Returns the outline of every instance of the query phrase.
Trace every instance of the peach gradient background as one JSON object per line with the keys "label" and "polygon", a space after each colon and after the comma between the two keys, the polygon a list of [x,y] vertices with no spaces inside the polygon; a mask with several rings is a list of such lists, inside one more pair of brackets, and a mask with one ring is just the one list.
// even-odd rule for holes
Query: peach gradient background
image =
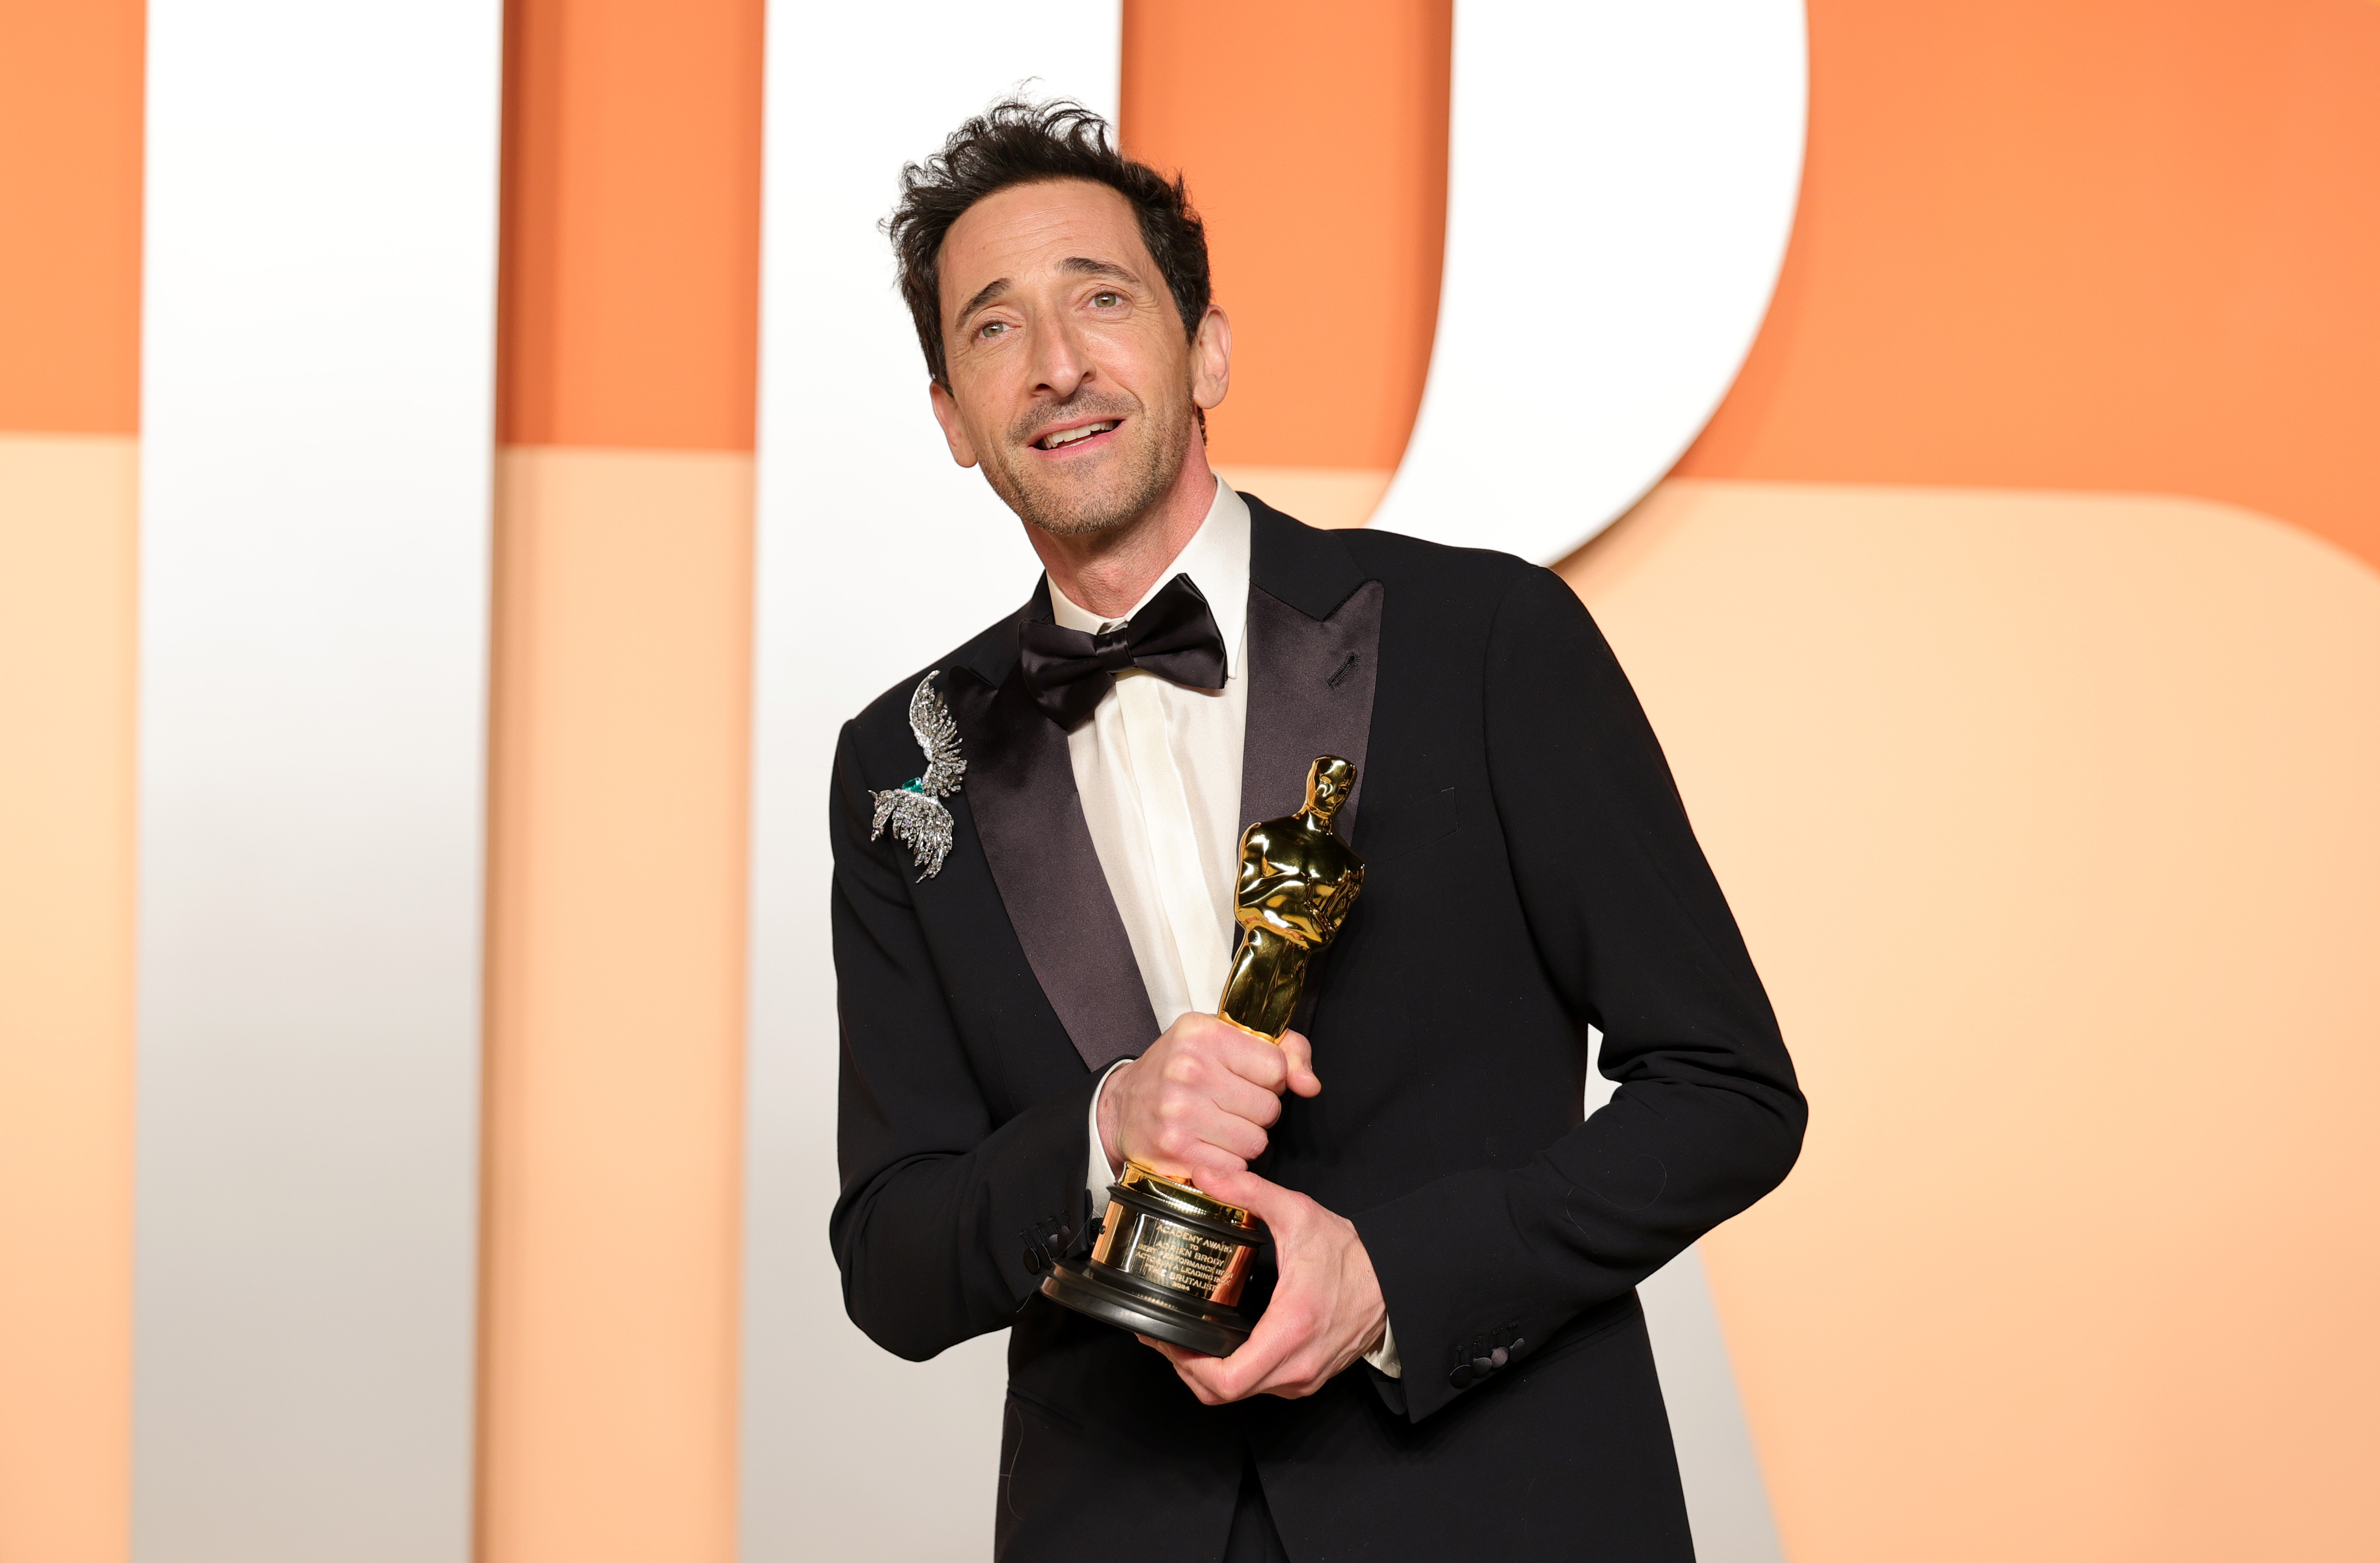
{"label": "peach gradient background", "polygon": [[[1806,1163],[1779,1194],[1708,1241],[1708,1263],[1788,1550],[1803,1563],[1944,1557],[2354,1558],[2380,1550],[2362,1474],[2374,1465],[2375,1169],[2354,1115],[2375,1083],[2380,679],[2380,8],[2361,0],[2019,0],[1981,10],[1811,0],[1812,104],[1804,201],[1774,310],[1736,389],[1671,482],[1564,569],[1598,612],[1645,695],[1807,1071],[1816,1107]],[[491,877],[480,1548],[505,1563],[726,1557],[731,1550],[760,19],[759,0],[516,0],[509,41]],[[141,7],[0,0],[0,205],[40,243],[0,246],[0,1557],[108,1563],[124,1557],[128,1451],[133,571]],[[1443,204],[1447,3],[1172,6],[1125,5],[1124,136],[1135,153],[1189,170],[1239,336],[1239,381],[1215,431],[1225,470],[1318,519],[1360,522],[1403,447],[1427,362]]]}
{"label": "peach gradient background", "polygon": [[0,1559],[115,1563],[128,1548],[132,1168],[134,679],[143,12],[140,0],[0,0]]}
{"label": "peach gradient background", "polygon": [[492,752],[478,1553],[483,1563],[597,1563],[662,1558],[722,1563],[733,1557],[752,565],[752,497],[763,5],[758,0],[516,0],[508,7]]}

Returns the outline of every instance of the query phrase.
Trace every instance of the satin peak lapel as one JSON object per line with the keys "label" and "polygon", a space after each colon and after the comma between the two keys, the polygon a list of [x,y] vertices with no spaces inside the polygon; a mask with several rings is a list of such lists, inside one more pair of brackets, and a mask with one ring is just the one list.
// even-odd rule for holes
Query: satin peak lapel
{"label": "satin peak lapel", "polygon": [[1342,541],[1333,534],[1303,526],[1251,497],[1254,540],[1247,629],[1249,687],[1241,800],[1243,824],[1287,815],[1303,803],[1305,780],[1315,758],[1334,753],[1358,767],[1357,786],[1334,821],[1341,836],[1354,844],[1358,812],[1368,785],[1365,779],[1386,588],[1378,580],[1365,579]]}
{"label": "satin peak lapel", "polygon": [[1003,906],[1037,980],[1085,1064],[1095,1070],[1143,1051],[1160,1034],[1140,973],[1080,807],[1065,735],[1038,710],[1014,672],[995,689],[969,680],[959,715],[974,751],[965,787],[970,811]]}

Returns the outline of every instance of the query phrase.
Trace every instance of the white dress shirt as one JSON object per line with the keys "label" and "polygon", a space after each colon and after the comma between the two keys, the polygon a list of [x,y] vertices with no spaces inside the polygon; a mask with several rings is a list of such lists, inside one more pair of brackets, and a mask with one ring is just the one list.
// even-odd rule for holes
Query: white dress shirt
{"label": "white dress shirt", "polygon": [[[1226,685],[1220,692],[1190,689],[1137,668],[1120,672],[1091,714],[1068,735],[1070,760],[1084,815],[1160,1031],[1188,1011],[1212,1012],[1220,1002],[1237,931],[1232,911],[1241,829],[1240,802],[1248,675],[1245,627],[1250,579],[1250,514],[1245,501],[1219,478],[1211,507],[1196,531],[1128,613],[1111,620],[1078,606],[1051,582],[1052,618],[1059,626],[1095,634],[1130,618],[1177,575],[1187,574],[1207,601],[1226,648]],[[1099,1092],[1095,1092],[1089,1116],[1087,1185],[1099,1203],[1115,1174],[1098,1134]],[[1390,1335],[1366,1359],[1393,1377],[1401,1372]]]}

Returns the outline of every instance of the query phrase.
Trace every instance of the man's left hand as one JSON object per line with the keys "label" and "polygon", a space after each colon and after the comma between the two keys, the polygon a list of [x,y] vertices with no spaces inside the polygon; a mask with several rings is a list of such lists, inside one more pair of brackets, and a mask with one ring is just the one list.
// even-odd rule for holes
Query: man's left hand
{"label": "man's left hand", "polygon": [[1267,1223],[1273,1239],[1280,1283],[1248,1339],[1228,1358],[1210,1357],[1144,1336],[1138,1337],[1166,1356],[1203,1404],[1219,1405],[1266,1393],[1292,1398],[1309,1396],[1380,1342],[1387,1325],[1385,1302],[1369,1257],[1353,1224],[1301,1194],[1279,1187],[1252,1173],[1240,1171],[1201,1179],[1200,1191],[1251,1211]]}

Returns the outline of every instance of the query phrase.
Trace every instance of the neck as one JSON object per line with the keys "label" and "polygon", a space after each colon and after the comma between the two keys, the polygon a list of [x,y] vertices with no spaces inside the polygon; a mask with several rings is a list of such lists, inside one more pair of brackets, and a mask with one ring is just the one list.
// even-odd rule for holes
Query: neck
{"label": "neck", "polygon": [[1109,618],[1121,618],[1131,611],[1195,535],[1213,504],[1218,482],[1208,462],[1203,438],[1194,438],[1173,483],[1143,512],[1118,525],[1093,533],[1054,534],[1029,525],[1025,529],[1054,587],[1084,610]]}

